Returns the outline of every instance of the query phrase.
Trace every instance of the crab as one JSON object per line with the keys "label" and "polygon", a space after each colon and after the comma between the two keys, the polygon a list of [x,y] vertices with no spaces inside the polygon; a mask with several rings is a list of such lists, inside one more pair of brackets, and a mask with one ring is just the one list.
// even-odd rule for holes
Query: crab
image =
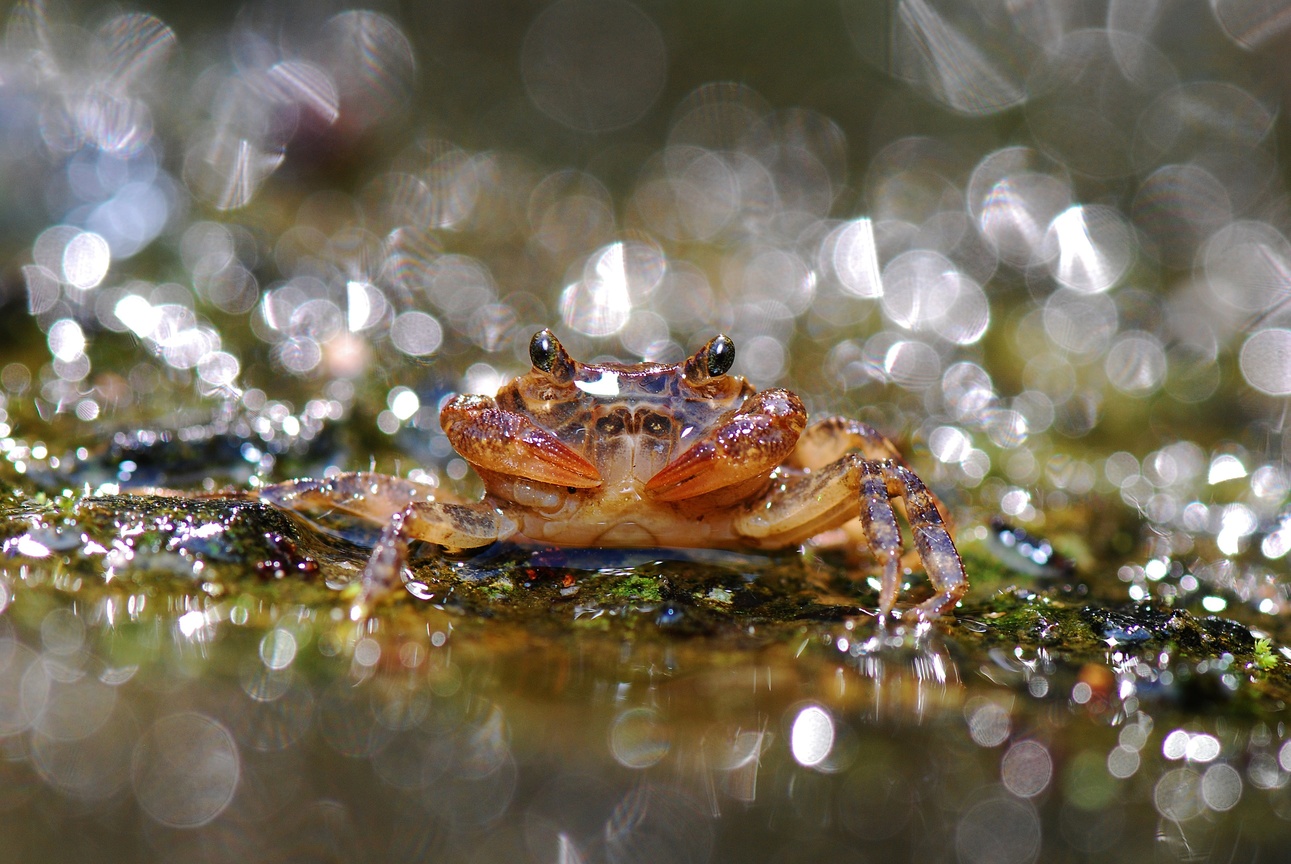
{"label": "crab", "polygon": [[732,339],[720,334],[680,364],[581,363],[572,359],[553,333],[545,329],[534,335],[528,348],[533,369],[501,387],[496,396],[455,395],[443,405],[440,420],[450,444],[479,474],[486,491],[479,503],[462,503],[425,484],[371,472],[346,473],[323,479],[290,481],[265,487],[259,495],[276,506],[305,515],[337,512],[382,526],[362,575],[359,596],[350,614],[357,620],[400,585],[411,539],[426,541],[454,554],[518,536],[543,544],[571,546],[784,549],[840,526],[867,547],[881,569],[879,611],[885,618],[893,614],[904,568],[902,535],[891,502],[899,498],[934,594],[908,612],[917,619],[935,618],[954,607],[969,586],[940,502],[911,469],[892,442],[866,423],[835,416],[809,424],[803,401],[787,389],[761,390],[730,372],[736,354]]}

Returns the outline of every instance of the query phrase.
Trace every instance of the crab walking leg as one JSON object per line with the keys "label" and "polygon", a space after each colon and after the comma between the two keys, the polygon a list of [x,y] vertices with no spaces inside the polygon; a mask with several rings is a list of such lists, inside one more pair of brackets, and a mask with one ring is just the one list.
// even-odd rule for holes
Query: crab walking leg
{"label": "crab walking leg", "polygon": [[438,502],[415,502],[390,517],[377,541],[361,576],[361,594],[351,610],[351,618],[355,621],[367,616],[374,602],[394,591],[401,583],[401,572],[408,558],[409,540],[421,540],[443,547],[450,552],[482,547],[509,536],[517,529],[513,521],[485,505],[466,505]]}
{"label": "crab walking leg", "polygon": [[879,609],[882,616],[887,617],[894,607],[900,583],[900,564],[903,548],[900,532],[892,508],[885,476],[885,467],[893,464],[889,460],[881,463],[865,460],[860,462],[860,516],[868,546],[882,568]]}
{"label": "crab walking leg", "polygon": [[968,587],[962,564],[931,493],[911,470],[891,460],[872,460],[850,452],[816,471],[788,477],[785,483],[770,494],[767,504],[750,509],[733,521],[734,531],[764,549],[797,544],[828,528],[859,515],[867,546],[882,568],[879,610],[886,616],[894,607],[900,582],[903,545],[891,498],[903,498],[917,549],[936,594],[915,609],[921,617],[933,617],[953,607]]}
{"label": "crab walking leg", "polygon": [[880,608],[885,616],[893,608],[900,582],[900,565],[903,549],[901,534],[889,498],[883,463],[865,459],[861,454],[849,453],[818,470],[788,478],[784,484],[772,492],[766,505],[751,510],[735,520],[735,532],[764,547],[782,547],[803,542],[822,531],[860,515],[866,545],[882,568]]}
{"label": "crab walking leg", "polygon": [[[789,465],[816,470],[835,461],[851,450],[859,451],[868,459],[875,461],[890,461],[908,470],[909,466],[901,452],[892,441],[869,424],[842,416],[832,416],[814,423],[804,431],[788,461]],[[947,508],[933,493],[929,493],[944,523],[952,524]]]}
{"label": "crab walking leg", "polygon": [[456,500],[430,485],[373,472],[347,472],[329,478],[292,480],[267,486],[258,491],[258,497],[282,509],[296,512],[307,518],[323,518],[336,513],[365,519],[376,522],[384,522],[413,503],[435,500]]}
{"label": "crab walking leg", "polygon": [[[917,551],[936,594],[915,608],[920,617],[935,617],[954,607],[967,591],[968,584],[962,561],[944,522],[938,501],[916,474],[903,464],[886,460],[866,465],[877,465],[886,484],[883,490],[863,491],[863,501],[872,499],[875,494],[885,500],[892,495],[899,495],[905,502],[907,515]],[[882,595],[880,605],[885,615],[891,609],[895,594],[895,585],[893,598],[884,603]],[[888,591],[885,572],[884,595]]]}
{"label": "crab walking leg", "polygon": [[791,465],[813,469],[820,469],[837,460],[850,451],[859,451],[867,458],[874,461],[891,460],[903,465],[905,461],[899,450],[893,442],[869,424],[843,416],[831,416],[818,421],[806,428],[798,440],[796,448],[789,460]]}

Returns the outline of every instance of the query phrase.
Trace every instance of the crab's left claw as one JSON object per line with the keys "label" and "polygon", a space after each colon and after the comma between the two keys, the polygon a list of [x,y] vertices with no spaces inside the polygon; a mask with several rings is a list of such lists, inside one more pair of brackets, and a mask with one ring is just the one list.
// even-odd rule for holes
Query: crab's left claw
{"label": "crab's left claw", "polygon": [[798,438],[806,425],[807,411],[799,398],[788,390],[776,389],[757,393],[737,412],[731,415],[650,479],[645,488],[646,493],[657,501],[675,501],[694,497],[728,487],[770,471],[781,464],[793,451]]}

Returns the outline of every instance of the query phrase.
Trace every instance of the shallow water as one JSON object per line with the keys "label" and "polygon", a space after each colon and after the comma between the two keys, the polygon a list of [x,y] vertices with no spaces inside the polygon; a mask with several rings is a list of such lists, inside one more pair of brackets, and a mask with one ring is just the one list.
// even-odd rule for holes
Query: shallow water
{"label": "shallow water", "polygon": [[[973,861],[1083,860],[1090,855],[1269,855],[1291,832],[1291,751],[1280,716],[1291,689],[1291,665],[1280,653],[1260,652],[1245,626],[1202,613],[1105,603],[1099,580],[1022,576],[1003,568],[986,543],[963,543],[978,585],[953,619],[930,625],[877,623],[874,594],[844,557],[787,555],[684,562],[613,552],[543,553],[515,550],[460,563],[421,558],[412,573],[425,599],[396,598],[359,625],[348,620],[346,595],[324,578],[360,568],[366,553],[239,501],[116,497],[35,510],[43,526],[10,536],[4,579],[0,682],[7,788],[1,801],[6,854],[12,861],[72,854],[103,860],[235,859],[267,849],[284,859],[658,861],[954,858]],[[172,549],[141,553],[103,585],[102,519],[144,551],[152,535]],[[192,537],[233,539],[202,547]]]}

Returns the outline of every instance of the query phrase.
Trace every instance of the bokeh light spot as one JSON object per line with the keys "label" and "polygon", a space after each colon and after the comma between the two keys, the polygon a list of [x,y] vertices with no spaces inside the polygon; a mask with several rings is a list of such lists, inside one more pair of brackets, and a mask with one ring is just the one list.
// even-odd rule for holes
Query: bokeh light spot
{"label": "bokeh light spot", "polygon": [[641,117],[662,91],[667,67],[667,51],[660,30],[639,8],[623,0],[561,0],[546,7],[537,17],[525,37],[520,63],[527,92],[538,108],[562,124],[584,132],[606,131],[629,125]]}

